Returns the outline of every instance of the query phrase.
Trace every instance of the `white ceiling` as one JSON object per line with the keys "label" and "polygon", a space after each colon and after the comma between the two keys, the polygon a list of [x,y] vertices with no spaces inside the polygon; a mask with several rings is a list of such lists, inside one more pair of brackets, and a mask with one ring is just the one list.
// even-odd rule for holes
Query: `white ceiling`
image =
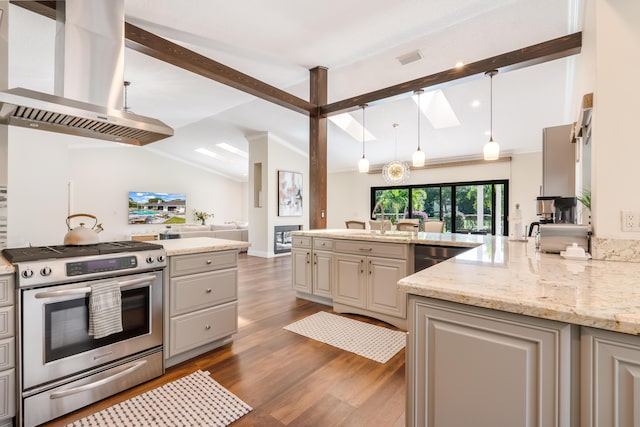
{"label": "white ceiling", "polygon": [[[164,0],[124,0],[127,21],[308,101],[310,67],[327,66],[329,79],[329,103],[452,68],[458,60],[468,63],[580,31],[580,0],[406,0],[398,3],[385,0],[327,0],[320,2],[246,0],[241,2],[205,0],[174,1]],[[175,129],[175,136],[142,148],[175,157],[237,180],[246,180],[248,162],[215,146],[222,141],[248,151],[247,137],[267,131],[301,152],[308,153],[308,120],[305,116],[127,49],[125,55],[125,80],[132,82],[128,90],[128,106],[137,114],[160,119]],[[493,134],[504,154],[541,151],[541,128],[574,122],[569,79],[574,59],[566,58],[498,75],[493,80]],[[489,136],[489,77],[482,77],[442,89],[462,125],[435,131],[423,115],[421,121],[421,142],[428,162],[456,158],[478,158]],[[53,93],[53,73],[55,22],[11,5],[10,24],[9,85]],[[367,108],[366,127],[377,139],[366,143],[366,155],[374,166],[396,158],[409,160],[417,144],[417,106],[410,98],[404,97]],[[356,170],[363,144],[328,122],[328,172]],[[415,50],[422,52],[422,60],[403,66],[395,58]],[[193,151],[200,146],[221,154],[227,161],[211,159]],[[362,111],[354,111],[352,116],[361,123]],[[475,99],[481,103],[477,108],[470,105]],[[395,132],[391,124],[400,124]]]}

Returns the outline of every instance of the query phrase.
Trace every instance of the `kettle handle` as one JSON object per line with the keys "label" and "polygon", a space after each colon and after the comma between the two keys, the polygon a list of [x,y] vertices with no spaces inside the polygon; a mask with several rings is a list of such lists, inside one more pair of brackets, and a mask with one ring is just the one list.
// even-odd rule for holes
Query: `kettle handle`
{"label": "kettle handle", "polygon": [[97,217],[93,215],[89,214],[86,214],[81,213],[77,214],[74,214],[67,217],[66,222],[68,229],[71,230],[70,221],[73,218],[82,216],[84,217],[88,217],[94,219],[94,224],[91,228],[95,227],[97,224]]}

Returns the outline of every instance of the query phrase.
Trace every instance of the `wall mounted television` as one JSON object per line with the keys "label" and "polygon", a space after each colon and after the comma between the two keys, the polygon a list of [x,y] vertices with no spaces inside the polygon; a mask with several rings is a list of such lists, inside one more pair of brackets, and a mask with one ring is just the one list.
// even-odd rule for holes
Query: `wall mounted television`
{"label": "wall mounted television", "polygon": [[181,224],[186,222],[186,194],[178,193],[137,192],[131,191],[128,196],[128,224]]}

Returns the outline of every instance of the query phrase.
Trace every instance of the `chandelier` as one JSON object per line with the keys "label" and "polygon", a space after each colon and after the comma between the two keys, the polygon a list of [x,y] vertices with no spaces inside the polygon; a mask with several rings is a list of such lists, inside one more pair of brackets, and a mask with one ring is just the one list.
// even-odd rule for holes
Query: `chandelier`
{"label": "chandelier", "polygon": [[[410,178],[410,167],[409,163],[397,160],[395,160],[395,150],[394,153],[394,160],[385,164],[383,167],[382,172],[383,179],[390,185],[399,185],[404,183]],[[397,128],[400,124],[394,123],[393,126],[395,130],[395,149],[397,152]]]}

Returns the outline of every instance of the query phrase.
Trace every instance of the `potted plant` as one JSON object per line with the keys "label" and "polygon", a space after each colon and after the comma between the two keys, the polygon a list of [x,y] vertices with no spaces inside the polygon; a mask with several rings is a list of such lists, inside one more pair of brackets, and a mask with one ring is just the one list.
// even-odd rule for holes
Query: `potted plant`
{"label": "potted plant", "polygon": [[213,218],[215,214],[211,213],[206,213],[208,212],[194,210],[193,214],[196,221],[198,221],[203,225],[205,225],[207,217],[208,218]]}

